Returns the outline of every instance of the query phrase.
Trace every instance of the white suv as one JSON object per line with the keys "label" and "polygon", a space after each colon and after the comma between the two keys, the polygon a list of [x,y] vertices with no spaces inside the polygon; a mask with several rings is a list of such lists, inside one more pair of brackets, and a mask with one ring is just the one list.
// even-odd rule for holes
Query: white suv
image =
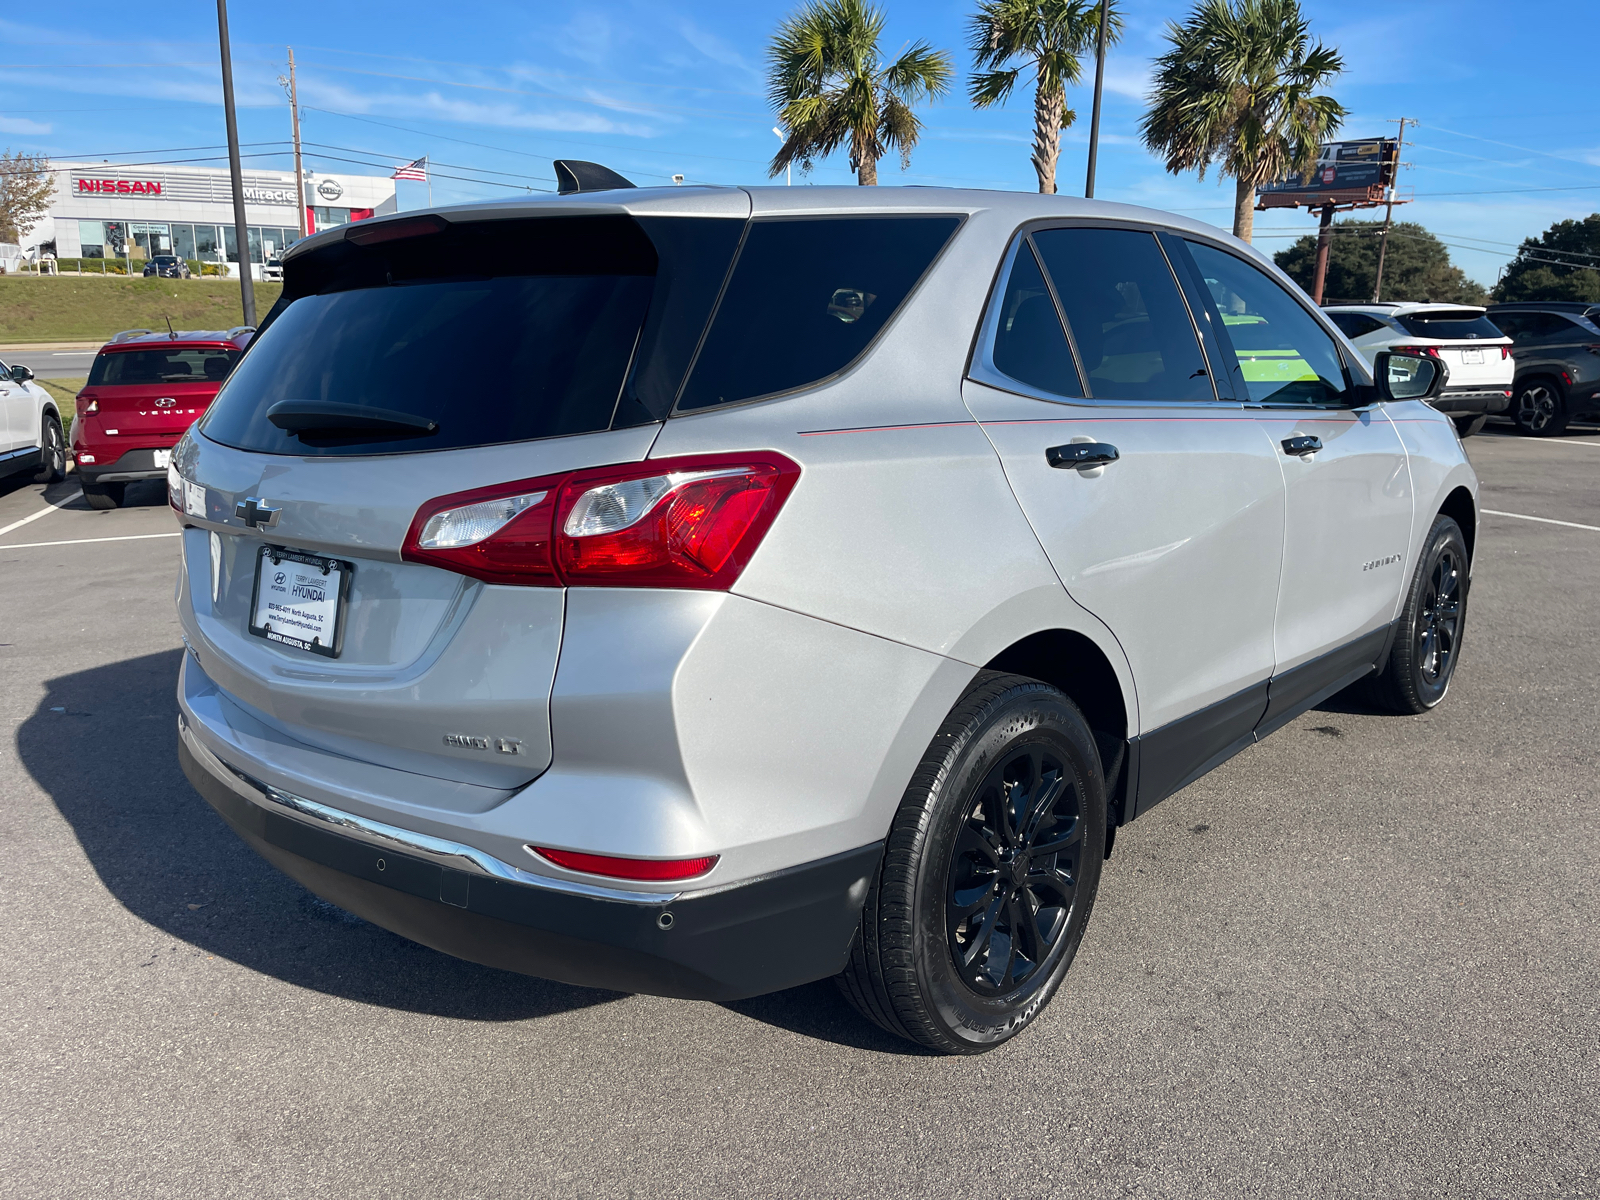
{"label": "white suv", "polygon": [[1380,351],[1402,352],[1413,349],[1441,361],[1447,369],[1447,380],[1433,406],[1451,415],[1460,436],[1469,436],[1481,429],[1489,415],[1504,413],[1509,407],[1515,370],[1511,340],[1494,324],[1482,307],[1435,303],[1411,302],[1329,306],[1325,311],[1370,363]]}
{"label": "white suv", "polygon": [[37,482],[55,482],[65,477],[66,455],[61,418],[55,401],[46,390],[33,382],[33,372],[25,365],[0,363],[0,478],[31,469],[38,469]]}
{"label": "white suv", "polygon": [[[1378,355],[1376,374],[1272,263],[1210,226],[1142,208],[1051,196],[918,188],[667,188],[473,205],[360,222],[302,240],[284,255],[285,291],[206,415],[173,451],[170,496],[182,527],[180,759],[193,786],[267,859],[326,899],[418,942],[483,963],[590,986],[712,1000],[736,999],[836,975],[862,1013],[942,1052],[981,1052],[1025,1028],[1061,984],[1087,921],[1112,831],[1339,690],[1367,680],[1382,705],[1417,714],[1442,700],[1459,655],[1476,521],[1476,478],[1447,419],[1426,405],[1443,373],[1430,356]],[[436,370],[467,345],[482,385],[466,405]]]}

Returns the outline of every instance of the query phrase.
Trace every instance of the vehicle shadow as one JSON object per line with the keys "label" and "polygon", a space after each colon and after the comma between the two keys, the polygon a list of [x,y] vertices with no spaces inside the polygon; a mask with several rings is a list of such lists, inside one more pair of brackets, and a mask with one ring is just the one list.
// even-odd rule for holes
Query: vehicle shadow
{"label": "vehicle shadow", "polygon": [[813,1039],[859,1049],[913,1057],[935,1056],[935,1052],[891,1034],[858,1013],[842,996],[832,980],[824,980],[771,994],[723,1004],[724,1008],[745,1017]]}
{"label": "vehicle shadow", "polygon": [[70,825],[104,886],[130,913],[187,945],[301,987],[355,1001],[423,1014],[484,1021],[524,1020],[592,1006],[621,998],[621,993],[579,988],[484,967],[446,956],[376,927],[316,897],[260,859],[195,792],[180,769],[176,752],[176,679],[182,651],[174,650],[118,662],[49,680],[45,697],[16,731],[19,758]]}

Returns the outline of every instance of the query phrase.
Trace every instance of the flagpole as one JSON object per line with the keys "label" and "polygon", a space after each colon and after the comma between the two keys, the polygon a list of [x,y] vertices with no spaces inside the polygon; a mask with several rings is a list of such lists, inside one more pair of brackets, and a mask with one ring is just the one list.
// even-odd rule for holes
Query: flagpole
{"label": "flagpole", "polygon": [[428,159],[425,155],[423,160],[424,166],[424,174],[427,182],[429,207],[431,208],[433,204],[431,186],[431,174],[428,170]]}

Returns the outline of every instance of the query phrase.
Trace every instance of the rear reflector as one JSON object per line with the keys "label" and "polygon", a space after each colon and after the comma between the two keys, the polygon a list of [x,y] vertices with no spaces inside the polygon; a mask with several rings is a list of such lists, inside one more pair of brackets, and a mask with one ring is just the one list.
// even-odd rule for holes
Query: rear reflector
{"label": "rear reflector", "polygon": [[569,870],[608,877],[641,881],[669,881],[686,879],[705,874],[719,861],[716,855],[676,860],[658,860],[617,857],[528,846],[531,851],[553,863]]}
{"label": "rear reflector", "polygon": [[549,586],[568,585],[729,589],[747,565],[799,477],[800,467],[780,454],[762,453],[683,457],[529,479],[437,498],[422,507],[414,517],[401,554],[407,560],[433,564],[492,583]]}

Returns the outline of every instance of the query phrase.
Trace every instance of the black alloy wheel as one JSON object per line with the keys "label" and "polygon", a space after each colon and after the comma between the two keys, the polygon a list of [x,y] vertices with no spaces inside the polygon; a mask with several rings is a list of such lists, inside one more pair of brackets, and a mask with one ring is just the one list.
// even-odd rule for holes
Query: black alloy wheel
{"label": "black alloy wheel", "polygon": [[1558,436],[1566,431],[1569,419],[1565,398],[1560,385],[1552,377],[1536,376],[1516,383],[1511,415],[1520,432],[1534,436]]}
{"label": "black alloy wheel", "polygon": [[1083,801],[1069,768],[1048,742],[1018,743],[991,770],[976,793],[961,824],[947,873],[948,937],[950,951],[964,983],[979,995],[1001,995],[1028,981],[1049,964],[1057,952],[1075,898],[1084,847]]}
{"label": "black alloy wheel", "polygon": [[65,478],[66,454],[64,439],[59,421],[54,416],[45,415],[41,432],[41,465],[34,482],[47,484],[60,481]]}
{"label": "black alloy wheel", "polygon": [[1470,576],[1465,540],[1458,523],[1443,514],[1435,520],[1409,588],[1390,652],[1380,673],[1368,680],[1368,698],[1383,708],[1402,714],[1418,714],[1428,711],[1444,699],[1458,662],[1463,638]]}
{"label": "black alloy wheel", "polygon": [[1107,837],[1106,783],[1095,738],[1075,704],[1060,691],[1038,680],[984,670],[950,712],[915,771],[890,828],[881,866],[867,893],[858,930],[839,988],[856,1008],[887,1030],[941,1053],[980,1054],[1010,1039],[1038,1017],[1059,988],[1079,947],[1097,890]]}

